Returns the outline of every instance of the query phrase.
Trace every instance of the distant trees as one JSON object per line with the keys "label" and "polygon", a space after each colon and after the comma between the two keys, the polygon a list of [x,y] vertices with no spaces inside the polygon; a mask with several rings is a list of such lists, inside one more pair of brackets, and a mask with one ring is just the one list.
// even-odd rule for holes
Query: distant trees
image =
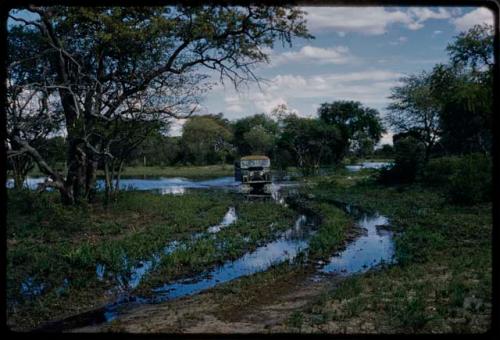
{"label": "distant trees", "polygon": [[322,103],[318,110],[318,114],[320,121],[328,125],[336,127],[340,134],[333,145],[330,145],[330,149],[335,150],[331,155],[333,162],[338,162],[346,155],[349,150],[360,155],[369,153],[373,150],[373,146],[379,141],[383,132],[385,131],[377,110],[363,106],[360,102],[352,101],[334,101],[333,103]]}
{"label": "distant trees", "polygon": [[317,119],[305,118],[301,118],[295,115],[291,115],[283,120],[283,129],[278,144],[280,150],[288,150],[294,157],[295,163],[305,176],[316,173],[320,166],[324,161],[327,156],[340,150],[334,146],[340,145],[342,136],[339,129],[332,125],[325,124]]}
{"label": "distant trees", "polygon": [[242,118],[236,121],[231,125],[234,133],[234,143],[240,155],[247,155],[257,153],[263,153],[267,155],[271,155],[276,139],[279,133],[278,123],[269,116],[264,113]]}
{"label": "distant trees", "polygon": [[101,132],[116,121],[124,121],[126,126],[140,122],[165,121],[172,117],[187,116],[196,109],[197,98],[207,87],[204,69],[218,72],[221,80],[230,80],[236,87],[243,82],[257,79],[250,66],[269,60],[262,47],[271,47],[276,42],[290,45],[294,37],[309,38],[302,11],[289,7],[216,6],[136,7],[45,7],[29,6],[28,9],[36,19],[26,19],[13,13],[8,16],[17,23],[8,33],[9,45],[8,78],[18,87],[30,87],[54,100],[67,134],[66,173],[61,173],[47,164],[34,145],[18,136],[18,144],[25,143],[21,151],[31,157],[51,180],[44,183],[59,190],[62,200],[68,205],[90,197],[95,184],[95,172],[99,162],[108,162],[115,156],[110,153],[109,140]]}
{"label": "distant trees", "polygon": [[231,142],[232,134],[228,127],[221,123],[221,115],[217,118],[213,116],[205,115],[203,116],[194,116],[188,119],[183,128],[183,132],[181,142],[184,147],[185,152],[184,159],[190,163],[200,165],[218,163],[225,163],[227,155],[231,151],[232,147]]}
{"label": "distant trees", "polygon": [[276,136],[267,130],[261,125],[255,125],[248,131],[243,136],[245,143],[250,147],[251,153],[258,154],[265,154],[269,155],[275,146],[276,140]]}

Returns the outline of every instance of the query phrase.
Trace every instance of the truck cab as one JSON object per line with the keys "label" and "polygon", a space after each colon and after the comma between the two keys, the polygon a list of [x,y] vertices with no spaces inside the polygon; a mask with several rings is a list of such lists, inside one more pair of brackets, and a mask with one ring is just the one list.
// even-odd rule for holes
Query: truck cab
{"label": "truck cab", "polygon": [[235,162],[235,180],[240,181],[244,184],[249,185],[253,187],[259,187],[271,183],[270,159],[267,156],[255,155],[248,156],[242,157],[239,161]]}

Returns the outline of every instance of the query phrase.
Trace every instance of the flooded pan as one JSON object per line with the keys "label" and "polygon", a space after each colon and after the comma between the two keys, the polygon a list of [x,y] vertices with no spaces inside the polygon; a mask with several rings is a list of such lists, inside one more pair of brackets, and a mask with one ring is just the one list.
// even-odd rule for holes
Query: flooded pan
{"label": "flooded pan", "polygon": [[[102,264],[96,265],[96,275],[98,279],[112,279],[117,283],[112,293],[117,297],[115,301],[101,308],[44,325],[37,330],[46,331],[59,331],[107,322],[115,319],[123,312],[138,305],[157,303],[195,294],[233,280],[267,270],[273,265],[296,260],[299,256],[303,259],[307,257],[307,253],[311,236],[315,234],[319,222],[317,217],[302,213],[297,218],[294,224],[287,230],[276,235],[274,239],[235,260],[228,261],[201,274],[187,278],[165,283],[152,289],[149,296],[134,295],[134,290],[148,273],[154,271],[162,256],[168,255],[206,237],[215,237],[220,230],[229,227],[237,221],[238,217],[236,207],[230,207],[219,224],[208,227],[205,232],[196,233],[186,240],[175,240],[165,245],[161,251],[129,268],[127,275],[115,275]],[[364,232],[350,243],[344,249],[323,262],[313,264],[320,276],[338,275],[345,276],[365,271],[383,263],[392,263],[394,256],[393,233],[386,227],[389,223],[387,218],[375,212],[369,213],[350,205],[333,202],[329,202],[336,204],[353,217],[358,227]],[[272,183],[270,195],[272,199],[282,204],[287,204],[285,200],[295,196],[297,189],[293,183]],[[210,185],[221,185],[226,187],[235,187],[239,184],[230,178],[197,182],[200,188],[205,188]],[[124,269],[129,267],[128,259],[124,255]],[[178,185],[181,180],[174,180],[169,182]],[[147,181],[149,189],[153,184]]]}

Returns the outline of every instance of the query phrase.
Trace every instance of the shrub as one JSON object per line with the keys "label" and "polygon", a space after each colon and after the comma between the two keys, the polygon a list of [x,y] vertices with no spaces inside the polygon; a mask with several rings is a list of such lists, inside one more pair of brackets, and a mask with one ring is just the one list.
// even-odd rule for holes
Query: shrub
{"label": "shrub", "polygon": [[479,154],[471,154],[461,158],[459,164],[459,169],[450,176],[449,184],[447,186],[447,197],[451,202],[459,204],[472,204],[491,200],[492,188],[492,167],[491,158],[485,155]]}
{"label": "shrub", "polygon": [[442,157],[431,159],[426,165],[423,171],[421,178],[421,182],[426,185],[438,187],[444,187],[449,185],[450,177],[460,169],[461,164],[461,159],[455,155],[450,157]]}
{"label": "shrub", "polygon": [[425,163],[425,148],[423,144],[412,136],[400,139],[394,144],[395,154],[395,165],[391,168],[382,169],[378,178],[379,182],[386,184],[409,183],[414,182],[416,178],[421,172]]}

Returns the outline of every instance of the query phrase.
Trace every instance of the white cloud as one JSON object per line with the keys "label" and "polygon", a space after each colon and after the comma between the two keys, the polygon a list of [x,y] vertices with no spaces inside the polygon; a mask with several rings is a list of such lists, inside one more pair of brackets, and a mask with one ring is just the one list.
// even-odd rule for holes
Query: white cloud
{"label": "white cloud", "polygon": [[321,48],[308,45],[302,47],[299,51],[293,52],[286,52],[279,54],[271,54],[271,66],[275,66],[291,62],[316,62],[322,64],[344,64],[355,59],[349,52],[348,48],[344,46],[339,46],[331,48]]}
{"label": "white cloud", "polygon": [[494,25],[494,20],[493,13],[488,9],[484,7],[480,7],[470,12],[463,15],[463,16],[452,19],[451,21],[457,31],[465,31],[477,24],[482,24],[486,23],[490,25]]}
{"label": "white cloud", "polygon": [[[262,86],[262,91],[252,88],[247,91],[237,94],[230,93],[226,95],[226,112],[230,112],[229,107],[236,105],[246,109],[245,114],[260,112],[268,113],[279,104],[286,104],[291,110],[290,103],[296,100],[302,101],[313,100],[317,102],[339,100],[354,100],[359,101],[366,105],[379,107],[384,106],[388,103],[387,97],[392,87],[398,84],[401,73],[383,70],[369,69],[358,72],[340,73],[333,73],[307,76],[288,74],[278,75],[272,78],[267,85]],[[299,112],[304,116],[314,114],[315,110],[308,112]],[[233,113],[232,117],[240,116]]]}
{"label": "white cloud", "polygon": [[420,7],[416,7],[402,10],[391,10],[381,7],[358,7],[354,8],[344,7],[302,7],[307,13],[308,26],[312,32],[319,30],[331,29],[342,33],[355,32],[370,35],[378,35],[386,33],[388,26],[394,24],[401,24],[412,30],[417,30],[423,27],[424,22],[431,19],[446,19],[451,17],[450,12],[444,8],[432,9]]}
{"label": "white cloud", "polygon": [[187,119],[176,119],[172,120],[168,133],[168,136],[181,136],[182,134],[182,129]]}
{"label": "white cloud", "polygon": [[240,105],[238,96],[234,95],[229,95],[231,96],[226,96],[224,99],[225,104],[226,102],[226,110],[229,112],[240,113],[244,111],[242,106]]}

